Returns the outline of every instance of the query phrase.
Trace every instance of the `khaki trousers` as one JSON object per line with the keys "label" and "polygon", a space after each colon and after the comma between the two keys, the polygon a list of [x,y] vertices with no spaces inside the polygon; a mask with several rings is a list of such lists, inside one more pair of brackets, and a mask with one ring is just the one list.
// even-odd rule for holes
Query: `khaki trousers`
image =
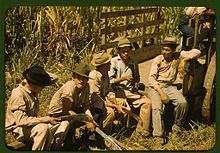
{"label": "khaki trousers", "polygon": [[[140,109],[139,113],[139,117],[142,119],[143,125],[140,124],[142,123],[138,123],[136,129],[137,132],[142,134],[143,135],[148,135],[149,133],[149,129],[151,117],[151,101],[147,96],[139,95],[141,94],[132,93],[131,91],[127,90],[116,90],[115,92],[116,96],[116,100],[119,96],[120,100],[122,98],[127,99],[128,102],[130,106],[136,108]],[[113,108],[107,107],[107,116],[103,122],[103,127],[106,133],[111,132],[107,130],[111,130],[113,121],[114,121],[115,117],[115,112]]]}
{"label": "khaki trousers", "polygon": [[69,123],[68,121],[62,121],[61,123],[54,125],[42,123],[34,126],[28,127],[18,127],[13,130],[13,134],[17,141],[33,141],[32,149],[33,151],[38,150],[59,150],[62,145],[63,142],[67,132],[68,131]]}

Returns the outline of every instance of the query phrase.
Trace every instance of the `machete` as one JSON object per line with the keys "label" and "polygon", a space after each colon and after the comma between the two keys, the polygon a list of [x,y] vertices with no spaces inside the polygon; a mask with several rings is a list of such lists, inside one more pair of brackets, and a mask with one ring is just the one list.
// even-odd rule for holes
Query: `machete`
{"label": "machete", "polygon": [[97,125],[95,129],[96,132],[108,142],[114,146],[115,150],[122,150],[122,148],[115,142],[114,141],[111,137],[106,134],[99,128],[97,123],[88,115],[83,113],[78,113],[80,114],[68,115],[57,117],[60,118],[62,120],[73,120],[73,119],[86,123],[86,122],[95,123],[93,124]]}
{"label": "machete", "polygon": [[[141,126],[143,126],[143,122],[141,118],[136,114],[134,113],[129,109],[130,107],[129,108],[122,106],[122,108],[125,112],[126,113],[136,120],[139,124],[140,123]],[[97,97],[98,95],[100,99],[105,103],[105,102],[98,94]],[[126,100],[126,105],[128,105],[129,106],[128,102]],[[106,101],[109,101],[111,103],[110,100],[108,100],[106,97]]]}

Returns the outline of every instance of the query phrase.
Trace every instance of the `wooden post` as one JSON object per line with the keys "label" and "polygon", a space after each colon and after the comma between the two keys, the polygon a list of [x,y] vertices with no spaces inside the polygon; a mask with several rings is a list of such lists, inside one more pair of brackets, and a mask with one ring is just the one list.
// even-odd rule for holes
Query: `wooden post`
{"label": "wooden post", "polygon": [[[124,26],[125,24],[126,28],[128,23],[128,17],[127,14],[124,18]],[[126,29],[124,32],[123,30],[123,36],[126,37],[127,36],[127,28]]]}
{"label": "wooden post", "polygon": [[[105,30],[105,34],[104,32],[101,36],[101,45],[107,44],[106,43],[106,32]],[[106,30],[108,19],[107,21],[107,18],[103,18],[105,19],[102,19],[101,23],[105,22],[104,23],[103,25],[104,27],[102,28]],[[106,52],[106,49],[105,50]]]}
{"label": "wooden post", "polygon": [[195,30],[194,37],[193,48],[197,48],[198,47],[198,43],[197,38],[198,40],[199,25],[199,15],[195,15]]}
{"label": "wooden post", "polygon": [[[143,47],[145,43],[145,38],[144,37],[146,30],[146,26],[145,25],[141,28],[142,38],[143,36],[140,46],[142,46]],[[145,14],[144,12],[142,15],[141,21],[144,22],[146,21]]]}

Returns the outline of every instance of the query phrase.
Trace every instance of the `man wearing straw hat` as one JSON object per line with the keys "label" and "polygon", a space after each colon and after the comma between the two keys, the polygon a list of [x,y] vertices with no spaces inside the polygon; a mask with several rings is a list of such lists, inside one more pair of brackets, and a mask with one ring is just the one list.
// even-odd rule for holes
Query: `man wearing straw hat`
{"label": "man wearing straw hat", "polygon": [[[89,79],[89,66],[83,63],[79,63],[72,72],[72,78],[71,80],[66,82],[54,95],[50,103],[49,111],[49,115],[53,117],[56,117],[68,115],[74,115],[78,113],[84,113],[88,115],[92,118],[93,118],[93,116],[90,110],[89,91],[88,79]],[[78,149],[78,147],[83,147],[81,146],[77,146],[75,138],[75,129],[85,124],[81,122],[76,120],[71,120],[70,122],[69,129],[68,133],[64,142],[63,150],[71,150]],[[95,125],[96,124],[87,122],[86,125],[86,129],[90,132],[94,132],[95,130]],[[84,143],[85,144],[79,144],[82,145],[88,145]],[[82,148],[85,149],[89,149],[87,148]]]}
{"label": "man wearing straw hat", "polygon": [[139,122],[133,135],[139,138],[144,138],[149,137],[150,133],[149,132],[150,119],[151,107],[151,103],[149,98],[139,93],[138,90],[140,78],[139,73],[138,64],[135,62],[130,58],[130,54],[132,47],[131,43],[127,38],[123,38],[119,40],[117,50],[118,48],[118,56],[115,57],[111,59],[111,67],[109,73],[110,83],[115,93],[117,98],[123,98],[127,100],[129,107],[130,105],[132,109],[138,109],[139,111],[139,115],[143,122],[143,125]]}
{"label": "man wearing straw hat", "polygon": [[114,94],[111,89],[109,79],[108,72],[110,69],[111,56],[107,53],[105,51],[94,54],[93,58],[91,62],[95,67],[95,70],[91,71],[89,75],[91,79],[89,80],[91,99],[91,107],[95,110],[101,113],[104,121],[103,122],[103,129],[105,133],[110,134],[111,134],[112,130],[113,121],[114,121],[116,113],[117,112],[124,114],[125,113],[122,108],[124,106],[122,106],[124,99],[117,99],[117,102],[114,95]]}
{"label": "man wearing straw hat", "polygon": [[54,150],[59,149],[61,144],[64,139],[66,133],[66,129],[62,125],[63,122],[60,122],[60,119],[52,117],[47,116],[43,117],[38,117],[37,114],[39,110],[39,106],[38,95],[44,87],[48,86],[54,83],[58,79],[56,78],[53,79],[41,66],[33,66],[33,67],[26,69],[23,73],[24,80],[13,90],[9,99],[7,103],[6,118],[5,122],[6,130],[11,131],[16,140],[21,141],[33,141],[32,150]]}
{"label": "man wearing straw hat", "polygon": [[178,46],[176,37],[172,36],[173,37],[166,37],[162,43],[162,49],[161,54],[154,58],[151,68],[149,76],[149,82],[150,88],[149,86],[148,94],[151,99],[152,103],[152,113],[153,131],[153,135],[159,144],[163,144],[163,139],[164,125],[162,117],[165,105],[170,102],[175,106],[174,113],[174,124],[172,127],[172,132],[176,134],[180,133],[185,121],[188,109],[187,101],[186,101],[181,92],[181,91],[177,90],[177,86],[172,86],[177,77],[177,73],[182,74],[185,72],[184,67],[185,63],[191,59],[195,59],[199,56],[201,52],[197,49],[193,49],[189,51],[175,52],[177,46]]}

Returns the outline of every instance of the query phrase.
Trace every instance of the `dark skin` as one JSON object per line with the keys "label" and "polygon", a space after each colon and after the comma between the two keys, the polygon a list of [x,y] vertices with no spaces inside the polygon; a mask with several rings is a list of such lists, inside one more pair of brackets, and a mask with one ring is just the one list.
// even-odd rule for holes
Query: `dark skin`
{"label": "dark skin", "polygon": [[[161,55],[163,55],[164,59],[168,62],[172,61],[173,59],[173,54],[175,50],[176,46],[177,45],[162,45]],[[169,98],[165,92],[160,88],[160,87],[155,90],[158,92],[163,103],[163,104],[167,104],[169,102]],[[185,63],[190,59],[188,58],[182,58],[179,64],[179,65],[178,69],[180,73],[184,73],[185,72],[185,68],[184,67]]]}
{"label": "dark skin", "polygon": [[[76,90],[77,90],[81,91],[85,86],[87,84],[88,78],[86,77],[75,74],[74,74],[72,78],[72,81],[74,81],[76,85]],[[72,104],[69,99],[65,98],[63,98],[62,101],[63,109],[63,113],[66,114],[74,115],[77,113],[75,112],[72,110],[71,111],[72,105]],[[87,129],[92,132],[96,131],[95,130],[95,128],[96,124],[94,123],[87,122],[86,125]],[[88,108],[85,112],[85,114],[86,114],[93,118],[91,113],[89,109]]]}
{"label": "dark skin", "polygon": [[[125,64],[126,65],[128,65],[130,55],[131,49],[130,47],[123,47],[118,49],[119,55]],[[123,76],[115,80],[115,83],[119,83],[126,80],[129,82],[132,82],[133,79],[132,76]]]}
{"label": "dark skin", "polygon": [[[123,110],[123,106],[121,105],[117,105],[111,102],[110,101],[106,96],[105,99],[105,105],[109,107],[115,108],[119,113],[121,113],[125,114],[125,112]],[[102,75],[107,74],[110,69],[111,62],[110,64],[110,62],[105,64],[104,64],[97,67],[96,66],[96,70],[100,72]]]}

